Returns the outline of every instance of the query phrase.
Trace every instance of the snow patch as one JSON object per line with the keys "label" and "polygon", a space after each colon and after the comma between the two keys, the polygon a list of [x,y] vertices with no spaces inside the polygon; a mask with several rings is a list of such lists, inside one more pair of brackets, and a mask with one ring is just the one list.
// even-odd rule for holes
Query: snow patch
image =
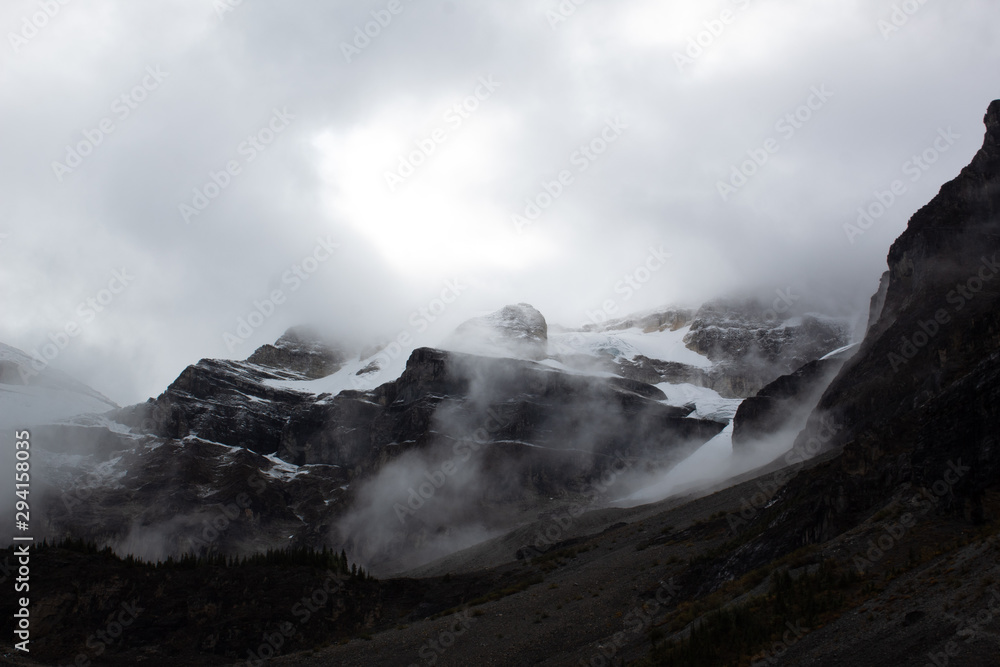
{"label": "snow patch", "polygon": [[852,343],[850,344],[832,351],[824,356],[819,359],[821,360],[826,360],[831,358],[837,355],[853,348],[861,344],[859,343]]}
{"label": "snow patch", "polygon": [[689,326],[672,331],[668,330],[648,332],[635,328],[620,331],[600,332],[581,331],[577,332],[552,333],[549,335],[550,351],[560,354],[581,354],[593,356],[607,356],[632,360],[641,355],[651,359],[679,363],[707,370],[714,365],[708,358],[688,348],[684,342],[684,337],[690,330]]}
{"label": "snow patch", "polygon": [[693,403],[695,408],[689,417],[728,423],[732,421],[743,399],[734,399],[724,398],[714,390],[686,383],[682,384],[659,383],[655,386],[665,393],[667,398],[660,402],[677,407],[685,407]]}

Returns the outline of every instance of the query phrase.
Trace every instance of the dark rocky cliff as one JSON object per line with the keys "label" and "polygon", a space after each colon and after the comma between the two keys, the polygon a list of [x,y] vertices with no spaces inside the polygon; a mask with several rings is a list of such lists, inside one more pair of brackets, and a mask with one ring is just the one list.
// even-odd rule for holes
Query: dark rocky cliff
{"label": "dark rocky cliff", "polygon": [[[873,321],[859,350],[832,381],[796,442],[797,451],[825,449],[834,457],[790,482],[773,512],[781,514],[763,535],[736,555],[755,562],[799,545],[827,540],[847,529],[900,490],[925,491],[935,499],[935,511],[974,523],[994,520],[983,501],[1000,484],[1000,452],[996,449],[1000,423],[1000,246],[1000,101],[992,102],[985,119],[987,130],[983,147],[957,178],[943,186],[937,196],[913,216],[906,230],[892,246],[888,256],[888,277],[872,304]],[[758,518],[763,522],[774,519],[770,514]]]}
{"label": "dark rocky cliff", "polygon": [[658,403],[665,395],[652,385],[621,378],[597,378],[560,372],[532,362],[510,359],[481,357],[424,348],[413,352],[401,377],[368,393],[347,391],[299,410],[284,429],[279,457],[294,463],[336,463],[361,474],[372,471],[410,448],[433,448],[465,441],[504,445],[507,451],[518,449],[527,461],[578,460],[571,468],[581,477],[549,478],[548,492],[580,481],[602,470],[601,459],[619,452],[626,456],[665,462],[675,460],[720,432],[722,424],[684,417],[690,411]]}

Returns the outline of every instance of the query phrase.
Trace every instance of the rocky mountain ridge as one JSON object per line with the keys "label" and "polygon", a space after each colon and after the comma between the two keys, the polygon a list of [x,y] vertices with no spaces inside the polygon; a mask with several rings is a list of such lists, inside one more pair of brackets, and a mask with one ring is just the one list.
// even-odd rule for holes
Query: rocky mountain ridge
{"label": "rocky mountain ridge", "polygon": [[[460,326],[455,335],[470,334],[477,345],[493,346],[489,357],[429,349],[414,350],[401,375],[371,389],[317,393],[304,389],[321,376],[332,379],[346,372],[346,354],[304,329],[290,330],[274,344],[261,347],[245,361],[205,359],[185,369],[160,397],[95,418],[84,417],[42,428],[40,434],[52,441],[50,510],[47,528],[53,536],[103,540],[120,549],[139,549],[147,557],[175,554],[186,549],[237,552],[282,546],[349,545],[371,562],[394,568],[392,552],[418,553],[413,544],[454,532],[457,525],[478,526],[488,503],[532,506],[581,493],[619,460],[635,471],[668,468],[720,433],[733,413],[698,419],[713,412],[686,401],[674,404],[661,390],[629,373],[592,372],[610,358],[599,353],[580,369],[542,352],[551,343],[543,315],[524,303]],[[455,447],[464,442],[477,447],[465,474],[476,474],[439,492],[414,519],[393,530],[391,541],[372,543],[350,519],[352,509],[369,501],[370,489],[404,460],[429,475],[454,456]],[[240,510],[248,521],[208,542],[199,538],[198,524],[244,493],[254,505]],[[381,491],[405,508],[424,478],[408,474]],[[438,517],[430,508],[451,504],[468,508],[462,519],[451,513]],[[842,341],[826,334],[811,343],[817,354]],[[500,531],[521,509],[484,526]],[[395,519],[397,513],[385,506],[376,520]],[[87,457],[83,462],[67,459],[75,448]],[[712,364],[684,346],[696,364]],[[642,356],[648,363],[687,366]],[[617,370],[633,363],[618,354]]]}

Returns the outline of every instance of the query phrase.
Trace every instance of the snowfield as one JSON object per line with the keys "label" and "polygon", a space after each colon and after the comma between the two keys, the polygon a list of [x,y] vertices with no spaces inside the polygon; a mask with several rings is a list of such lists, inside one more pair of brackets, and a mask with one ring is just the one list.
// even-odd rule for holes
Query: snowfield
{"label": "snowfield", "polygon": [[549,354],[581,354],[593,356],[602,356],[609,355],[630,360],[640,355],[650,358],[670,362],[675,362],[703,369],[711,368],[713,364],[708,358],[687,348],[684,343],[684,337],[690,330],[689,326],[673,331],[656,331],[647,333],[635,328],[620,331],[600,332],[570,332],[549,334]]}

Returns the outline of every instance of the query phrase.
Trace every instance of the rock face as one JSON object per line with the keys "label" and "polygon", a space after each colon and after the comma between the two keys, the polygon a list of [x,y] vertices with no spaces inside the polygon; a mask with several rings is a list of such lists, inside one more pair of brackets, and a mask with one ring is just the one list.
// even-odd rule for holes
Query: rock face
{"label": "rock face", "polygon": [[813,360],[792,373],[782,376],[764,387],[755,395],[744,400],[736,412],[732,439],[734,451],[738,451],[764,439],[774,437],[796,425],[801,428],[803,422],[844,362],[844,356]]}
{"label": "rock face", "polygon": [[272,454],[277,451],[285,423],[294,409],[308,401],[308,396],[301,393],[269,386],[266,381],[277,380],[305,379],[302,375],[293,372],[270,369],[248,362],[205,359],[183,371],[164,393],[146,403],[121,410],[115,419],[143,432],[165,438],[182,439],[193,434],[201,438],[231,446],[243,447],[261,454]]}
{"label": "rock face", "polygon": [[458,351],[477,353],[501,353],[529,359],[543,359],[547,354],[548,329],[546,321],[540,312],[527,303],[506,306],[495,312],[485,316],[470,319],[459,326],[447,346]]}
{"label": "rock face", "polygon": [[422,348],[413,353],[402,376],[370,393],[346,392],[314,404],[294,415],[283,434],[279,457],[294,463],[334,463],[357,471],[372,471],[407,449],[431,449],[477,438],[487,451],[495,445],[518,450],[526,461],[573,460],[572,473],[550,475],[545,489],[531,489],[548,493],[583,484],[617,454],[665,462],[676,459],[720,432],[721,424],[685,418],[689,411],[657,402],[666,397],[660,390],[645,383],[619,378],[595,378],[561,372],[532,362],[500,358],[486,358]]}
{"label": "rock face", "polygon": [[275,369],[299,373],[307,378],[314,379],[324,377],[333,373],[341,368],[346,357],[342,351],[325,342],[316,334],[303,327],[292,327],[272,345],[261,346],[248,358],[247,362]]}
{"label": "rock face", "polygon": [[[684,336],[685,346],[715,362],[711,368],[701,368],[682,363],[640,355],[630,358],[606,354],[606,370],[640,381],[651,383],[691,384],[712,389],[727,398],[743,398],[752,396],[763,387],[779,377],[793,372],[804,364],[846,345],[851,337],[848,321],[811,315],[792,316],[790,312],[780,316],[755,298],[713,300],[695,311],[687,309],[668,309],[583,327],[583,331],[610,332],[639,327],[644,332],[689,330]],[[574,358],[562,357],[572,365]]]}
{"label": "rock face", "polygon": [[143,404],[124,409],[117,414],[116,419],[143,432],[166,438],[181,439],[193,434],[203,439],[245,448],[261,454],[273,454],[278,450],[284,425],[294,410],[309,399],[305,394],[270,386],[271,381],[304,380],[327,376],[340,368],[345,359],[344,354],[304,328],[291,328],[273,345],[260,346],[246,361],[204,359],[184,370],[162,395]]}
{"label": "rock face", "polygon": [[735,301],[719,300],[708,303],[699,310],[685,339],[689,348],[702,354],[718,364],[713,370],[711,387],[724,396],[743,397],[752,395],[765,385],[780,376],[794,371],[803,365],[847,344],[850,333],[845,322],[807,315],[782,319],[753,299]]}
{"label": "rock face", "polygon": [[329,536],[332,507],[337,507],[344,495],[346,473],[335,466],[312,466],[296,469],[243,448],[232,448],[191,436],[180,440],[111,432],[107,428],[80,422],[32,429],[39,442],[70,444],[73,458],[47,452],[40,459],[40,496],[46,504],[40,529],[48,538],[80,538],[108,544],[118,551],[154,560],[187,553],[245,554],[290,546],[321,546]]}
{"label": "rock face", "polygon": [[1000,242],[1000,101],[993,101],[985,118],[987,131],[983,147],[957,178],[943,186],[936,197],[912,217],[906,230],[892,246],[888,256],[889,274],[872,303],[873,320],[859,350],[832,381],[796,442],[796,448],[808,452],[810,444],[822,444],[836,456],[790,482],[779,510],[783,518],[773,526],[786,538],[768,532],[747,549],[757,558],[770,558],[790,534],[801,544],[823,541],[846,530],[900,488],[925,489],[936,510],[974,522],[996,521],[984,499],[998,488],[1000,472],[997,437],[1000,432]]}

